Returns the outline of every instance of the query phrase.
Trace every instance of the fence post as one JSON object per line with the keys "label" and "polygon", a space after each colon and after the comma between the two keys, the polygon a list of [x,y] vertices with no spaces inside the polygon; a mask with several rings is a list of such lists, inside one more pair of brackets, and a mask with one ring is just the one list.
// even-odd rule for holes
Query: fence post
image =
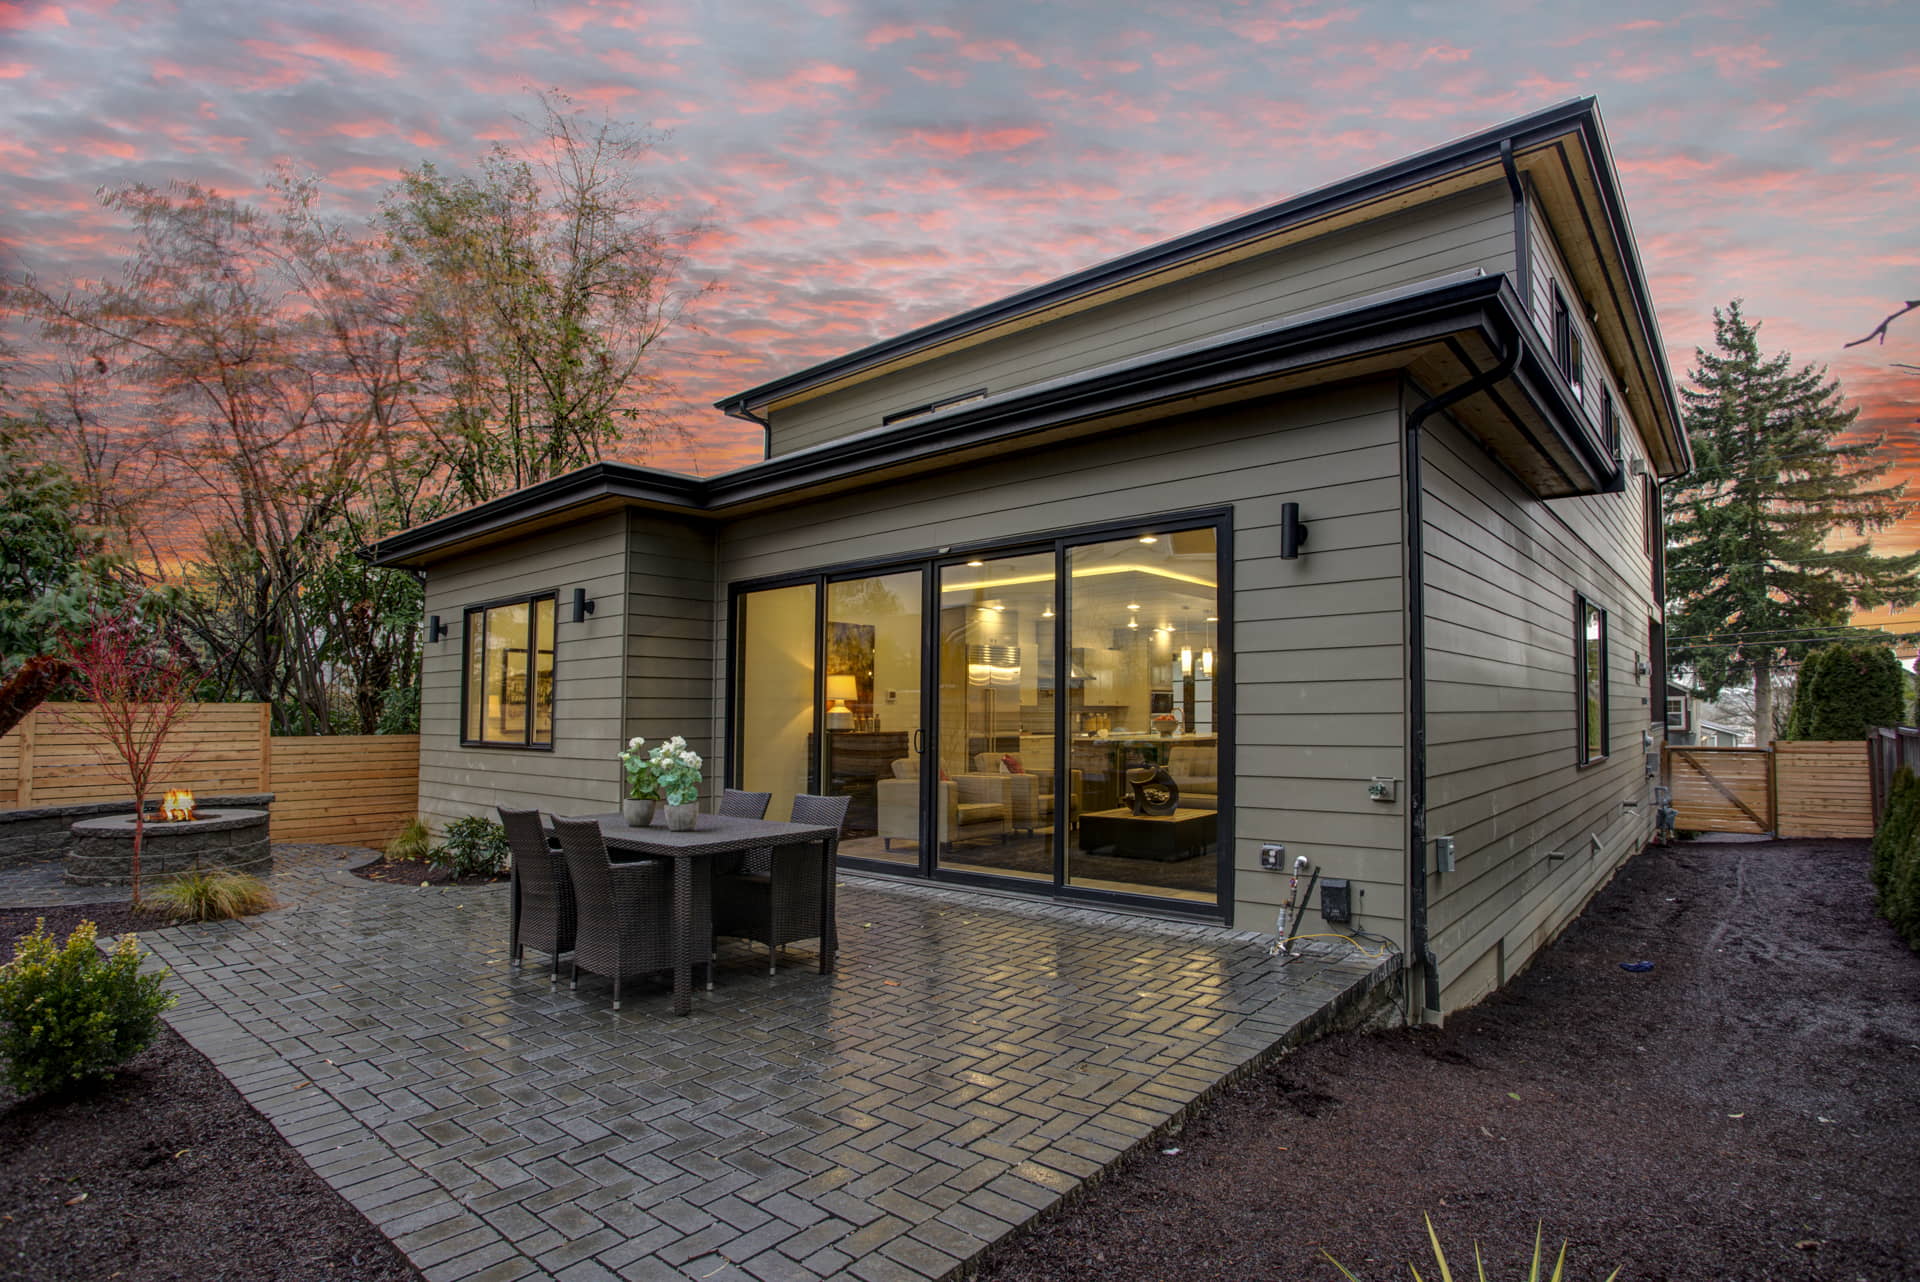
{"label": "fence post", "polygon": [[1778,778],[1779,742],[1776,738],[1767,745],[1768,761],[1768,831],[1771,836],[1779,837],[1779,783]]}
{"label": "fence post", "polygon": [[20,736],[17,760],[18,779],[17,783],[16,804],[24,808],[32,803],[32,792],[34,752],[33,748],[38,718],[38,709],[27,711],[18,728]]}
{"label": "fence post", "polygon": [[271,703],[262,702],[259,709],[259,748],[258,793],[270,793],[272,787]]}

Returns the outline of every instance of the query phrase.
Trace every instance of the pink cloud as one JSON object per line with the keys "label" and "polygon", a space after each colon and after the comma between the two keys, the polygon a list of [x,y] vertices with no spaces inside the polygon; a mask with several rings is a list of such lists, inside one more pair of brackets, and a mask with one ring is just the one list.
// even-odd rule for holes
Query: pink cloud
{"label": "pink cloud", "polygon": [[896,146],[912,151],[921,151],[956,158],[983,152],[1008,152],[1028,146],[1049,136],[1047,129],[1035,126],[1009,126],[996,129],[975,129],[970,127],[953,129],[918,129],[910,131]]}

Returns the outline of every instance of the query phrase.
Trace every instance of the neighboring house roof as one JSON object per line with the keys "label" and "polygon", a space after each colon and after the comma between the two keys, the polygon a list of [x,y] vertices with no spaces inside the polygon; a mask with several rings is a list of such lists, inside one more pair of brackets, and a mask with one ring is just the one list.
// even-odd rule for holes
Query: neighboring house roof
{"label": "neighboring house roof", "polygon": [[1683,473],[1692,463],[1663,346],[1595,100],[1589,96],[1536,112],[1346,180],[1102,263],[812,366],[716,402],[727,413],[761,422],[760,414],[869,378],[1289,244],[1453,193],[1500,177],[1524,173],[1533,180],[1542,214],[1561,234],[1562,248],[1589,302],[1604,306],[1598,328],[1637,403],[1646,407],[1653,460],[1661,475]]}
{"label": "neighboring house roof", "polygon": [[1424,386],[1447,386],[1495,365],[1502,350],[1518,352],[1518,364],[1506,382],[1452,408],[1511,467],[1545,493],[1592,493],[1604,487],[1614,463],[1575,406],[1569,389],[1504,276],[1468,272],[1250,326],[1018,388],[767,460],[708,479],[612,462],[597,463],[394,535],[368,549],[378,565],[420,566],[544,526],[626,506],[704,518],[733,517],[772,505],[884,483],[894,478],[1063,441],[1169,413],[1184,413],[1343,377],[1403,369]]}

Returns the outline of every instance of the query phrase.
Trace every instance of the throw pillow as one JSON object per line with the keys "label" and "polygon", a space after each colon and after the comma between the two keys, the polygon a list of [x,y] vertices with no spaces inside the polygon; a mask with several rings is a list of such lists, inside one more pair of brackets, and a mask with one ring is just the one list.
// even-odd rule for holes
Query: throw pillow
{"label": "throw pillow", "polygon": [[1001,757],[1002,773],[1019,774],[1024,773],[1024,767],[1018,757],[1010,754]]}

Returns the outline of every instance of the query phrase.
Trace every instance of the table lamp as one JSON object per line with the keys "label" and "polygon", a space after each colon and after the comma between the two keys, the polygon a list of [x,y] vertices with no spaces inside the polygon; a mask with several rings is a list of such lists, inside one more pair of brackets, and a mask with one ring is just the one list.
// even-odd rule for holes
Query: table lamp
{"label": "table lamp", "polygon": [[858,689],[856,677],[850,674],[831,674],[826,679],[826,696],[829,701],[826,713],[826,727],[829,731],[853,729],[853,714],[845,701],[858,699]]}

